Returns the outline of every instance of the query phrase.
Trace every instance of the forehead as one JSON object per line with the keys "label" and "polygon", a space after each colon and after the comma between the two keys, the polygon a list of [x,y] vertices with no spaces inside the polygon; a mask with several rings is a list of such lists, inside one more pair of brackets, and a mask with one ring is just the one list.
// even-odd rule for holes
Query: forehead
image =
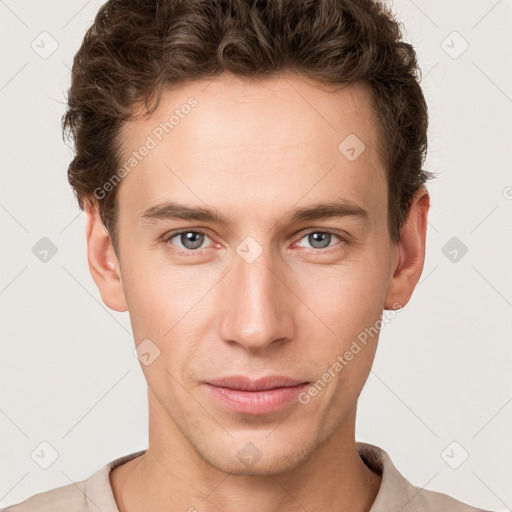
{"label": "forehead", "polygon": [[338,91],[295,77],[254,80],[242,79],[228,75],[208,81],[194,81],[164,92],[158,108],[149,118],[140,117],[125,124],[120,132],[124,177],[118,191],[120,205],[129,205],[134,215],[161,201],[178,198],[194,204],[206,203],[220,209],[235,209],[241,214],[254,203],[258,205],[258,215],[262,215],[266,204],[281,205],[282,210],[294,204],[337,196],[369,205],[381,202],[386,188],[385,174],[379,154],[377,128],[369,90],[360,85],[338,86]]}

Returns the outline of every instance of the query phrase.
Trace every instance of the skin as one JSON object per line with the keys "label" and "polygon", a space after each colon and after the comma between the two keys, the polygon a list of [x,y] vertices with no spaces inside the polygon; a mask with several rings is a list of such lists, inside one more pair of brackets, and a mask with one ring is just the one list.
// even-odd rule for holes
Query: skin
{"label": "skin", "polygon": [[[140,117],[124,126],[120,136],[127,156],[142,145],[153,129],[194,95],[199,104],[119,183],[119,259],[92,203],[86,208],[89,268],[106,305],[117,311],[129,311],[136,345],[149,337],[161,353],[150,365],[140,364],[148,384],[149,416],[149,448],[144,455],[112,470],[110,478],[119,511],[159,510],[246,511],[248,505],[262,512],[287,511],[369,511],[382,479],[365,465],[355,449],[356,403],[373,363],[378,334],[307,404],[295,402],[274,414],[252,416],[233,412],[216,402],[202,383],[207,379],[233,375],[256,377],[277,374],[315,383],[349,347],[358,334],[377,323],[383,310],[406,306],[423,270],[429,195],[424,187],[417,192],[398,244],[391,242],[387,224],[387,187],[370,95],[363,85],[352,85],[335,92],[293,76],[251,82],[226,75],[210,81],[197,81],[164,93],[159,107],[149,119]],[[193,220],[140,218],[144,210],[170,200],[192,207],[210,207],[230,221],[228,225]],[[353,202],[368,212],[365,219],[354,215],[290,223],[289,216],[295,208],[340,200]],[[365,150],[352,162],[337,147],[351,133],[365,143]],[[236,250],[248,235],[254,238],[263,252],[250,264]],[[206,233],[200,249],[191,249],[173,232],[182,229]],[[241,462],[236,453],[250,442],[262,455],[251,468]],[[326,233],[323,245],[316,245],[309,233]]]}

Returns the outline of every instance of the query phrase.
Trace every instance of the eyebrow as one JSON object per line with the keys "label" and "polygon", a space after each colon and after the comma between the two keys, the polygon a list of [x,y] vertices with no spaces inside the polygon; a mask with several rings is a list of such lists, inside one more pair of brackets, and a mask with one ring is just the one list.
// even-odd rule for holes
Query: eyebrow
{"label": "eyebrow", "polygon": [[[190,207],[186,205],[175,202],[165,202],[158,205],[148,208],[140,215],[139,220],[180,220],[206,222],[221,225],[228,225],[229,223],[215,208],[195,207]],[[308,221],[323,220],[334,218],[353,217],[360,218],[364,220],[368,220],[368,212],[362,207],[351,201],[345,200],[320,203],[304,207],[294,209],[283,218],[292,223],[296,223]]]}

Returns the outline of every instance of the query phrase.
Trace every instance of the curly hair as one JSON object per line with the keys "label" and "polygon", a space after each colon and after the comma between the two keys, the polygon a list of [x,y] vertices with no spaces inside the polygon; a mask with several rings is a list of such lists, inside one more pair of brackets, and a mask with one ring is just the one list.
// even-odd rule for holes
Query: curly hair
{"label": "curly hair", "polygon": [[142,105],[149,116],[157,107],[164,89],[188,81],[215,77],[224,72],[251,79],[271,78],[287,72],[323,84],[342,84],[363,83],[370,87],[373,96],[388,184],[388,221],[390,236],[395,243],[400,240],[400,229],[407,217],[415,193],[433,174],[422,170],[427,148],[427,105],[419,83],[420,73],[414,48],[402,40],[401,28],[389,8],[376,0],[109,0],[101,7],[74,58],[66,111],[62,118],[63,135],[74,140],[74,157],[68,168],[68,179],[82,210],[88,201],[97,205],[100,217],[116,250],[118,238],[116,228],[118,207],[115,186],[98,201],[94,201],[94,191],[110,180],[120,165],[120,128],[124,122],[133,119],[137,106]]}

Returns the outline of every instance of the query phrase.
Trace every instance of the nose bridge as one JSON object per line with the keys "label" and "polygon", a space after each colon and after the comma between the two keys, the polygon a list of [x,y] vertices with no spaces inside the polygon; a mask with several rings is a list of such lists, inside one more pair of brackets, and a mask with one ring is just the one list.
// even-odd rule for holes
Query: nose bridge
{"label": "nose bridge", "polygon": [[293,325],[290,308],[290,303],[286,298],[287,289],[282,281],[284,276],[279,276],[279,269],[282,268],[275,259],[268,248],[263,250],[250,240],[241,243],[233,260],[233,269],[229,274],[229,280],[225,283],[222,295],[224,316],[221,323],[222,327],[221,336],[226,341],[235,342],[251,350],[258,350],[266,347],[275,341],[285,339],[292,336]]}

